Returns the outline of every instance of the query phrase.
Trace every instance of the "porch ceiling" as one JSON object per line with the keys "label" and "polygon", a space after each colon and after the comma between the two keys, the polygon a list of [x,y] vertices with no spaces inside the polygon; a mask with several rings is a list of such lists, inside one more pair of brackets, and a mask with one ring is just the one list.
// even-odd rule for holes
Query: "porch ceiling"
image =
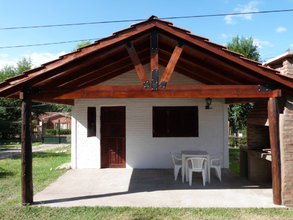
{"label": "porch ceiling", "polygon": [[[27,71],[20,75],[6,80],[0,84],[0,97],[20,99],[24,97],[21,92],[22,88],[41,87],[40,93],[32,94],[25,94],[25,97],[30,98],[35,101],[68,104],[73,105],[73,100],[77,98],[120,97],[173,97],[174,92],[180,93],[180,97],[213,97],[234,98],[259,98],[280,96],[280,91],[270,92],[259,92],[255,85],[266,84],[277,84],[278,88],[292,95],[293,79],[281,75],[278,71],[262,66],[261,63],[246,59],[240,54],[228,50],[223,46],[211,42],[205,38],[191,34],[189,31],[173,26],[171,22],[163,21],[153,16],[149,19],[133,25],[129,28],[115,33],[111,36],[97,41],[90,45],[79,49],[75,52],[64,55],[58,59],[44,64],[38,68]],[[127,90],[128,86],[124,88],[112,87],[101,87],[99,84],[129,71],[135,68],[140,80],[141,86]],[[190,78],[198,81],[207,86],[194,87],[178,86],[172,87],[168,86],[168,82],[174,70]],[[152,70],[158,69],[158,64],[166,68],[163,77],[159,81],[158,91],[152,91],[152,79],[148,79],[142,65],[150,63]],[[87,96],[88,90],[96,95]],[[114,96],[110,94],[114,91],[120,95]],[[217,87],[207,87],[213,85],[226,85]],[[229,96],[227,90],[234,94]],[[107,92],[102,95],[101,90]],[[251,90],[249,96],[247,90]],[[189,92],[185,93],[187,87]]]}

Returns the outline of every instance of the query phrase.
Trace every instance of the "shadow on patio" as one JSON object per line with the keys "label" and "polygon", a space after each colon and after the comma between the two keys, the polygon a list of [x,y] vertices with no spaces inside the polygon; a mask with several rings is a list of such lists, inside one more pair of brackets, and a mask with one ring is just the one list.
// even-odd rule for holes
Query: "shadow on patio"
{"label": "shadow on patio", "polygon": [[194,173],[192,187],[187,183],[182,183],[180,174],[176,182],[173,176],[173,170],[169,169],[149,169],[143,170],[137,169],[133,170],[129,169],[79,169],[77,170],[70,170],[47,188],[34,196],[35,205],[45,205],[55,207],[82,206],[116,206],[157,207],[282,207],[273,205],[272,192],[271,186],[261,186],[252,184],[245,179],[233,173],[227,169],[222,169],[222,183],[216,178],[214,170],[211,171],[211,183],[207,183],[205,187],[202,184],[201,174]]}

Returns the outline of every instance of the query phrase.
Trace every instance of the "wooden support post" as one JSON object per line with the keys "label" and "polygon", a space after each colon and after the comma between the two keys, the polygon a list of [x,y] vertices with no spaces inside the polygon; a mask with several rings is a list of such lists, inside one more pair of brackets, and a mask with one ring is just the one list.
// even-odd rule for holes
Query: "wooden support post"
{"label": "wooden support post", "polygon": [[158,89],[158,71],[159,67],[158,48],[158,34],[156,29],[154,29],[151,34],[150,41],[151,52],[150,53],[150,72],[151,88],[153,91],[157,91]]}
{"label": "wooden support post", "polygon": [[21,173],[22,195],[22,205],[34,204],[33,203],[33,188],[32,167],[32,157],[31,124],[31,105],[32,101],[29,99],[25,99],[25,97],[22,101],[22,112],[21,119],[22,117],[21,138]]}
{"label": "wooden support post", "polygon": [[279,115],[278,102],[277,98],[269,98],[268,105],[268,109],[269,129],[270,141],[272,156],[272,176],[273,196],[273,200],[274,204],[279,205],[281,205],[282,201],[281,200],[281,171],[280,154],[280,150],[279,129]]}

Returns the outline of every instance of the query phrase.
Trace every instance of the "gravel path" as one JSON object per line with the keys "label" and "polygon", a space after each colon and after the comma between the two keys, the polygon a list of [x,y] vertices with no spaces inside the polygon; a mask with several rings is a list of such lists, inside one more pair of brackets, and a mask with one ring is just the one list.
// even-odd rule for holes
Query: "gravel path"
{"label": "gravel path", "polygon": [[[67,146],[70,144],[41,144],[43,145],[36,146],[32,146],[32,151],[35,152],[42,151],[50,149],[54,149],[54,148]],[[0,159],[2,159],[13,156],[19,154],[21,154],[21,148],[19,147],[17,148],[6,150],[0,150]]]}

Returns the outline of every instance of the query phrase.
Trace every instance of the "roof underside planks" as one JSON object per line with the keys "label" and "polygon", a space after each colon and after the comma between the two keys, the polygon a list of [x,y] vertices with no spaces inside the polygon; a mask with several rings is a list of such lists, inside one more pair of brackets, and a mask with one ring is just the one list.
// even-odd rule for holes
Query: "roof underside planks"
{"label": "roof underside planks", "polygon": [[[256,87],[249,87],[254,89],[249,95],[245,87],[238,88],[230,86],[250,86],[264,84],[278,84],[280,89],[292,95],[293,79],[280,75],[278,71],[264,67],[260,63],[246,59],[240,54],[228,50],[223,46],[211,42],[205,38],[190,34],[190,32],[174,26],[169,22],[163,21],[152,17],[148,20],[133,25],[129,28],[115,33],[111,36],[97,41],[72,53],[62,56],[58,59],[45,64],[38,68],[27,71],[20,75],[6,80],[0,84],[0,96],[10,98],[20,98],[20,92],[22,87],[41,87],[41,94],[32,94],[26,95],[35,101],[55,103],[73,104],[73,99],[80,98],[83,91],[89,87],[91,91],[101,83],[134,69],[138,72],[138,84],[142,85],[131,91],[119,88],[111,88],[117,95],[112,95],[104,88],[96,89],[95,95],[89,96],[83,96],[84,98],[99,97],[173,97],[174,92],[182,97],[215,97],[230,98],[259,98],[280,96],[280,91],[270,93],[258,92]],[[228,90],[233,94],[229,96],[224,86],[211,90],[207,87],[198,88],[194,86],[187,92],[184,86],[171,87],[167,84],[172,74],[173,70],[205,85],[227,85]],[[152,79],[148,79],[143,68],[146,63],[151,63],[151,69],[155,69],[160,65],[166,68],[162,78],[158,83],[165,82],[166,88],[159,86],[158,91],[152,91],[150,87],[144,85],[147,80],[150,84]],[[152,39],[157,42],[158,48],[152,48]],[[205,93],[197,93],[201,88]],[[100,90],[105,91],[103,95]]]}

